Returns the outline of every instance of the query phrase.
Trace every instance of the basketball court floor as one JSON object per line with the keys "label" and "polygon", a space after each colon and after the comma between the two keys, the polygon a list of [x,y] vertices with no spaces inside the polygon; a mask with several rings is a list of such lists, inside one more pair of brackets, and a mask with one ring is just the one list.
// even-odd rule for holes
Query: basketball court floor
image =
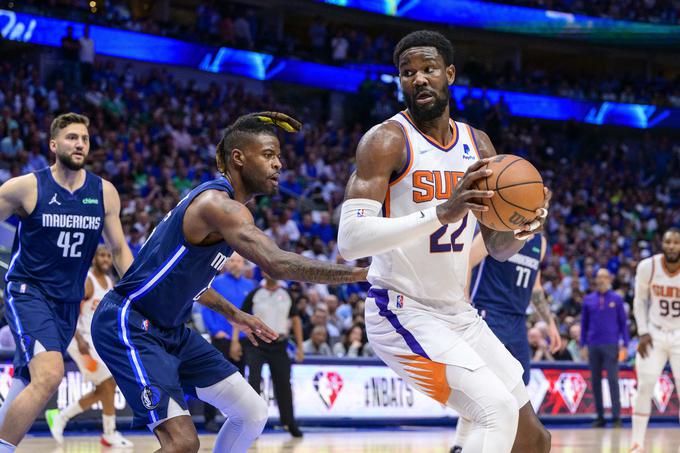
{"label": "basketball court floor", "polygon": [[[368,430],[313,428],[305,429],[305,437],[300,440],[292,439],[286,432],[266,431],[251,449],[253,453],[447,453],[454,437],[454,430],[441,428],[403,427],[396,429],[374,429]],[[630,439],[630,429],[593,429],[566,427],[552,427],[553,453],[627,453]],[[105,448],[100,445],[98,437],[84,434],[74,434],[66,437],[63,447],[59,448],[48,434],[27,437],[18,449],[17,453],[85,453],[152,452],[159,447],[153,435],[136,432],[126,434],[135,444],[134,450]],[[648,444],[647,453],[680,453],[680,425],[669,425],[648,430]],[[211,452],[215,436],[211,434],[201,434],[201,452]]]}

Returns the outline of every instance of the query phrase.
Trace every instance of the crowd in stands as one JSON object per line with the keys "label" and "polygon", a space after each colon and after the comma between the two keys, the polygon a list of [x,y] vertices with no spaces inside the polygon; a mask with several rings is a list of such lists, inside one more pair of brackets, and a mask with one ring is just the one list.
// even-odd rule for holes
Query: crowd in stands
{"label": "crowd in stands", "polygon": [[[278,9],[257,7],[230,2],[201,2],[194,11],[183,9],[172,15],[170,1],[159,2],[149,11],[136,11],[127,7],[125,2],[99,1],[101,11],[93,15],[86,2],[74,0],[50,0],[51,8],[43,3],[30,0],[19,6],[24,10],[44,14],[48,11],[52,14],[83,22],[97,23],[155,34],[161,34],[191,41],[200,41],[215,45],[262,51],[286,57],[294,57],[337,65],[378,65],[391,69],[393,47],[400,37],[396,32],[381,31],[352,24],[333,22],[324,17],[290,18]],[[471,58],[456,64],[460,65],[456,84],[562,96],[571,98],[586,99],[680,107],[680,76],[660,72],[647,76],[616,72],[610,74],[592,73],[586,75],[579,71],[571,73],[546,67],[520,67],[508,60],[503,67],[491,67]],[[622,2],[599,1],[587,2],[565,0],[547,1],[526,0],[541,7],[590,8],[609,10],[609,5],[617,5]],[[648,0],[644,2],[632,2],[621,9],[627,11],[648,10],[651,4],[653,11],[673,10],[677,20],[677,11],[671,0]],[[175,18],[190,17],[180,24]]]}
{"label": "crowd in stands", "polygon": [[510,2],[501,0],[490,0],[517,5],[581,14],[589,16],[610,18],[621,20],[645,22],[674,25],[680,25],[680,3],[676,0],[552,0],[514,0]]}
{"label": "crowd in stands", "polygon": [[[169,70],[156,68],[141,77],[122,64],[100,63],[93,68],[90,84],[77,91],[68,88],[61,77],[43,79],[35,66],[7,60],[0,62],[0,181],[45,167],[53,158],[48,148],[49,124],[57,112],[78,111],[90,117],[91,148],[88,169],[115,183],[121,195],[123,227],[133,253],[137,252],[156,224],[192,187],[217,175],[214,154],[222,129],[241,114],[259,110],[286,111],[306,122],[300,134],[282,136],[283,171],[280,195],[260,198],[249,205],[259,226],[282,247],[319,259],[342,262],[335,244],[339,215],[345,185],[352,170],[355,147],[366,128],[398,112],[393,88],[366,87],[381,107],[370,110],[367,117],[341,124],[329,123],[321,101],[306,97],[304,106],[283,103],[281,91],[255,95],[236,83],[212,84],[204,90],[191,80],[175,80]],[[566,342],[558,358],[584,359],[584,351],[580,344],[579,317],[583,295],[593,290],[595,272],[604,266],[615,276],[613,288],[623,296],[630,313],[635,265],[641,258],[660,251],[660,231],[680,222],[680,145],[668,135],[598,128],[570,123],[551,123],[509,119],[507,106],[468,96],[461,111],[452,111],[455,118],[488,131],[498,152],[526,156],[541,170],[546,183],[554,193],[546,235],[550,244],[542,272],[543,284]],[[306,353],[345,356],[372,356],[363,327],[363,307],[367,284],[337,286],[292,284],[288,287],[302,320]],[[536,359],[553,359],[547,352],[547,327],[533,314],[529,317],[531,343]],[[260,280],[258,269],[249,269],[245,277]],[[350,112],[357,101],[348,96],[347,107]],[[631,336],[635,336],[635,324],[630,315]]]}

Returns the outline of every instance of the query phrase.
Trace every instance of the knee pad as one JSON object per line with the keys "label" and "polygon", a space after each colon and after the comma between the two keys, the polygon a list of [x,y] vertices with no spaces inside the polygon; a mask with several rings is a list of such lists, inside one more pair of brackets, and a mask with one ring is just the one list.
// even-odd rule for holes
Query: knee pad
{"label": "knee pad", "polygon": [[235,373],[210,387],[200,388],[196,388],[196,394],[202,400],[212,405],[222,412],[222,414],[234,419],[241,419],[249,423],[265,425],[268,417],[268,406],[265,400],[257,393],[252,388],[239,373]]}

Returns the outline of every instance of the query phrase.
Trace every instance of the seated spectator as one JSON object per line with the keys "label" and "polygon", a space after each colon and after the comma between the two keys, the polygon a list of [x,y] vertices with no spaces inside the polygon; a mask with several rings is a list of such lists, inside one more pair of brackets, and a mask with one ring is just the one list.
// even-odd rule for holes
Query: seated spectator
{"label": "seated spectator", "polygon": [[532,356],[531,361],[540,361],[553,360],[553,356],[550,352],[548,343],[545,338],[541,332],[538,328],[535,327],[530,329],[527,334]]}
{"label": "seated spectator", "polygon": [[348,357],[352,358],[359,357],[371,357],[375,355],[370,345],[367,340],[363,326],[360,324],[354,324],[343,336],[343,340],[335,344],[333,348],[333,355],[340,357]]}
{"label": "seated spectator", "polygon": [[303,342],[303,350],[306,355],[313,355],[330,356],[332,355],[331,350],[327,342],[327,331],[325,327],[321,325],[315,325],[311,332],[310,338]]}
{"label": "seated spectator", "polygon": [[561,344],[559,349],[553,355],[553,359],[557,361],[573,361],[572,355],[567,348],[569,341],[569,335],[565,332],[561,332]]}
{"label": "seated spectator", "polygon": [[569,337],[570,339],[567,348],[575,362],[585,362],[587,358],[587,353],[585,349],[580,343],[581,333],[581,327],[579,323],[571,325],[569,329]]}

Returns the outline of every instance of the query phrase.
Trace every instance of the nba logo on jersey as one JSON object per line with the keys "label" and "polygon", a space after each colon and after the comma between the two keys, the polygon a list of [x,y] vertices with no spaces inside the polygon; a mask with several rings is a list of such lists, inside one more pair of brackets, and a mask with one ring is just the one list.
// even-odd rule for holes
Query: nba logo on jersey
{"label": "nba logo on jersey", "polygon": [[365,217],[365,209],[361,208],[363,209],[358,209],[357,212],[357,217]]}
{"label": "nba logo on jersey", "polygon": [[150,320],[146,319],[142,322],[142,328],[146,331],[148,331],[149,327],[149,321]]}
{"label": "nba logo on jersey", "polygon": [[20,293],[24,294],[26,292],[27,286],[25,283],[22,283],[20,286]]}
{"label": "nba logo on jersey", "polygon": [[396,307],[399,308],[403,308],[403,303],[404,299],[403,295],[399,294],[396,297]]}

